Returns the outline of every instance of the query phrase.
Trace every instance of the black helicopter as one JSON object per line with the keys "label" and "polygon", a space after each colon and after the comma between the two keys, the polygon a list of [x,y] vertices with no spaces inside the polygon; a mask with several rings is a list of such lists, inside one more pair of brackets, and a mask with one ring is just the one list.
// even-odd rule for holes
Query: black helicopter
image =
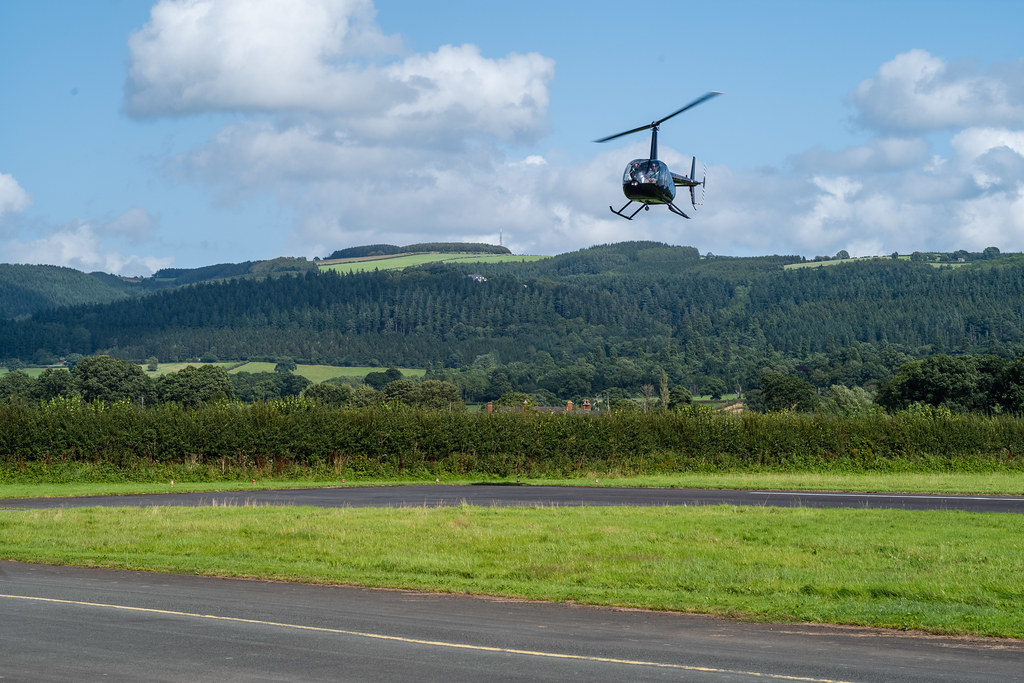
{"label": "black helicopter", "polygon": [[[606,142],[630,134],[650,129],[652,133],[650,159],[635,159],[628,164],[623,175],[623,191],[629,202],[618,210],[608,206],[613,213],[630,220],[642,209],[649,210],[651,204],[664,204],[674,213],[685,218],[690,217],[673,204],[677,187],[688,187],[692,205],[697,208],[695,187],[705,187],[706,177],[700,181],[695,180],[696,158],[692,160],[690,176],[679,175],[671,172],[665,163],[657,159],[657,145],[658,131],[661,124],[677,115],[723,93],[713,90],[698,98],[680,109],[661,119],[640,127],[596,140],[595,142]],[[634,202],[639,202],[641,206],[628,215],[622,212]]]}

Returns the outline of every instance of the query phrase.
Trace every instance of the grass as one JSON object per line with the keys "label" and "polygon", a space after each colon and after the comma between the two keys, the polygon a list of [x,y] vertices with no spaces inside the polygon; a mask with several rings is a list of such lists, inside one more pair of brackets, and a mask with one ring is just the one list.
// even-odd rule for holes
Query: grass
{"label": "grass", "polygon": [[[50,368],[44,367],[27,367],[20,370],[33,378],[38,378],[45,370]],[[0,368],[0,376],[6,375],[10,372],[7,368]]]}
{"label": "grass", "polygon": [[1024,516],[882,510],[832,510],[717,507],[693,508],[461,508],[333,509],[265,507],[68,509],[0,512],[0,556],[12,560],[322,583],[340,583],[716,614],[765,621],[835,623],[1024,638],[1024,548],[1018,541],[1024,534]]}
{"label": "grass", "polygon": [[[276,362],[253,362],[231,361],[213,363],[191,362],[159,363],[156,372],[149,372],[147,363],[140,366],[150,375],[156,377],[179,371],[188,366],[212,365],[227,368],[231,368],[228,373],[247,372],[253,373],[262,372],[274,372]],[[298,364],[294,374],[303,376],[315,383],[338,377],[362,378],[371,372],[380,372],[386,369],[381,367],[355,366],[311,365]],[[421,368],[399,368],[406,378],[422,377],[427,370]],[[42,372],[42,367],[27,371],[35,376]]]}
{"label": "grass", "polygon": [[335,263],[319,266],[323,270],[332,270],[342,273],[347,273],[380,270],[398,269],[430,263],[458,261],[464,263],[516,263],[541,260],[551,257],[543,255],[509,255],[441,253],[432,253],[428,254],[403,255],[386,258],[378,258],[340,263]]}
{"label": "grass", "polygon": [[[355,377],[362,378],[372,372],[382,372],[388,368],[361,366],[352,366],[348,367],[324,365],[305,365],[299,364],[293,374],[305,377],[315,383],[338,377]],[[244,372],[254,373],[263,372],[274,372],[275,362],[249,362],[232,370],[231,373]],[[399,368],[405,378],[423,377],[426,371],[422,368]]]}
{"label": "grass", "polygon": [[172,363],[158,363],[156,370],[151,372],[148,369],[148,363],[139,364],[142,369],[149,375],[153,377],[160,377],[183,369],[190,366],[200,367],[206,365],[211,365],[219,367],[228,368],[238,364],[238,362],[218,362],[214,363],[194,362],[174,362]]}
{"label": "grass", "polygon": [[866,256],[862,257],[854,257],[846,259],[832,259],[825,261],[809,261],[805,262],[788,264],[782,267],[786,270],[822,267],[836,265],[842,263],[849,263],[868,260],[891,259],[891,256]]}
{"label": "grass", "polygon": [[[718,474],[686,474],[637,477],[624,477],[598,473],[580,479],[525,479],[522,485],[630,486],[680,488],[834,491],[1008,495],[1024,495],[1024,479],[1017,473],[957,473],[850,474],[737,472]],[[0,498],[58,497],[179,492],[196,492],[282,488],[312,488],[330,486],[372,486],[433,483],[433,479],[361,480],[346,477],[344,481],[340,477],[332,479],[311,478],[199,481],[176,480],[172,488],[169,479],[154,482],[36,483],[0,482]],[[512,479],[480,476],[442,479],[443,484],[511,483]],[[84,478],[89,472],[78,472],[78,478]],[[173,476],[188,477],[184,473]]]}
{"label": "grass", "polygon": [[[880,255],[878,256],[872,256],[854,257],[847,259],[832,259],[825,261],[811,261],[799,263],[788,264],[782,267],[787,270],[822,267],[836,265],[842,263],[849,263],[868,260],[892,259],[891,255]],[[954,268],[967,265],[973,262],[943,262],[928,260],[928,265],[937,268],[949,267]],[[909,255],[899,256],[899,260],[911,260]],[[939,258],[935,254],[933,258]]]}

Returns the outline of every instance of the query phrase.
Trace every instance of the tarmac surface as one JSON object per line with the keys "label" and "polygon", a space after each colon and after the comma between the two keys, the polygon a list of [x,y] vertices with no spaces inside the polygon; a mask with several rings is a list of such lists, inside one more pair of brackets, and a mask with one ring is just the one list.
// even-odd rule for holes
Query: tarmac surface
{"label": "tarmac surface", "polygon": [[423,485],[261,490],[51,498],[0,499],[0,508],[30,509],[64,507],[118,506],[300,505],[322,507],[431,507],[467,504],[490,507],[527,506],[683,506],[714,505],[923,510],[956,510],[973,512],[1024,513],[1024,496],[951,495],[694,489],[504,485],[455,485],[431,484]]}
{"label": "tarmac surface", "polygon": [[766,625],[690,615],[446,595],[25,564],[0,560],[0,678],[15,680],[280,681],[609,681],[652,681],[739,682],[764,681],[928,683],[951,682],[1024,681],[1024,641],[923,636],[883,630],[804,625]]}
{"label": "tarmac surface", "polygon": [[[956,682],[1024,680],[1024,641],[930,636],[884,630],[812,625],[765,625],[695,615],[600,608],[488,598],[39,565],[0,561],[0,680],[288,681],[443,680],[447,683],[466,681],[817,681]],[[927,495],[494,485],[436,485],[277,490],[0,500],[0,510],[95,506],[307,505],[329,507],[481,505],[485,506],[672,505],[734,505],[961,510],[998,513],[1024,513],[1024,497]]]}

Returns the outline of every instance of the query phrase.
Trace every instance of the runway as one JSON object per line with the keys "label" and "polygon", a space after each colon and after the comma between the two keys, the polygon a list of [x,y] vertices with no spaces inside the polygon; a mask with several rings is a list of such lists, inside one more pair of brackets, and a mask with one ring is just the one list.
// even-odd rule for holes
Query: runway
{"label": "runway", "polygon": [[967,512],[1024,513],[1024,496],[949,495],[696,489],[493,485],[427,485],[261,490],[196,493],[181,493],[53,498],[0,499],[0,508],[30,509],[62,507],[111,506],[303,505],[322,507],[431,507],[467,504],[490,507],[525,506],[682,506],[715,505],[924,510],[958,510]]}
{"label": "runway", "polygon": [[931,637],[865,629],[803,625],[763,625],[698,616],[456,596],[37,565],[0,561],[0,642],[0,677],[16,680],[286,681],[441,680],[451,683],[466,681],[656,681],[737,682],[762,681],[967,682],[1024,680],[1024,642]]}
{"label": "runway", "polygon": [[[37,565],[0,561],[0,643],[0,679],[62,680],[85,679],[194,681],[441,680],[447,681],[718,681],[1024,681],[1024,641],[935,637],[869,629],[807,625],[763,625],[695,615],[600,608],[486,598]],[[485,506],[736,505],[961,510],[996,513],[1024,513],[1024,497],[971,496],[493,485],[424,485],[0,500],[0,510],[96,506],[300,505],[330,507],[481,505]]]}

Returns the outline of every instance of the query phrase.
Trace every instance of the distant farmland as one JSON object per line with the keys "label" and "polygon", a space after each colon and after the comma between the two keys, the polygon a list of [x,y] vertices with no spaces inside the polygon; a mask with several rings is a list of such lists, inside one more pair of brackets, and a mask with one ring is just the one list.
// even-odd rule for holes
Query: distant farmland
{"label": "distant farmland", "polygon": [[[293,374],[305,377],[315,383],[339,377],[350,379],[361,379],[371,372],[382,372],[387,368],[381,367],[355,366],[337,366],[298,364]],[[209,363],[195,362],[160,363],[156,372],[148,372],[148,364],[139,364],[150,376],[157,377],[178,371],[188,366],[200,367],[204,365],[214,365],[225,368],[231,374],[242,372],[254,373],[261,372],[273,372],[276,366],[274,362],[254,362],[234,361],[230,362]],[[423,377],[426,371],[424,368],[398,368],[405,378]],[[25,370],[34,376],[42,372],[43,368],[33,368]]]}
{"label": "distant farmland", "polygon": [[541,260],[551,257],[543,255],[529,255],[458,253],[421,253],[417,254],[404,254],[323,261],[318,264],[321,270],[332,270],[342,273],[348,273],[377,270],[398,269],[440,262],[481,263],[516,263]]}

